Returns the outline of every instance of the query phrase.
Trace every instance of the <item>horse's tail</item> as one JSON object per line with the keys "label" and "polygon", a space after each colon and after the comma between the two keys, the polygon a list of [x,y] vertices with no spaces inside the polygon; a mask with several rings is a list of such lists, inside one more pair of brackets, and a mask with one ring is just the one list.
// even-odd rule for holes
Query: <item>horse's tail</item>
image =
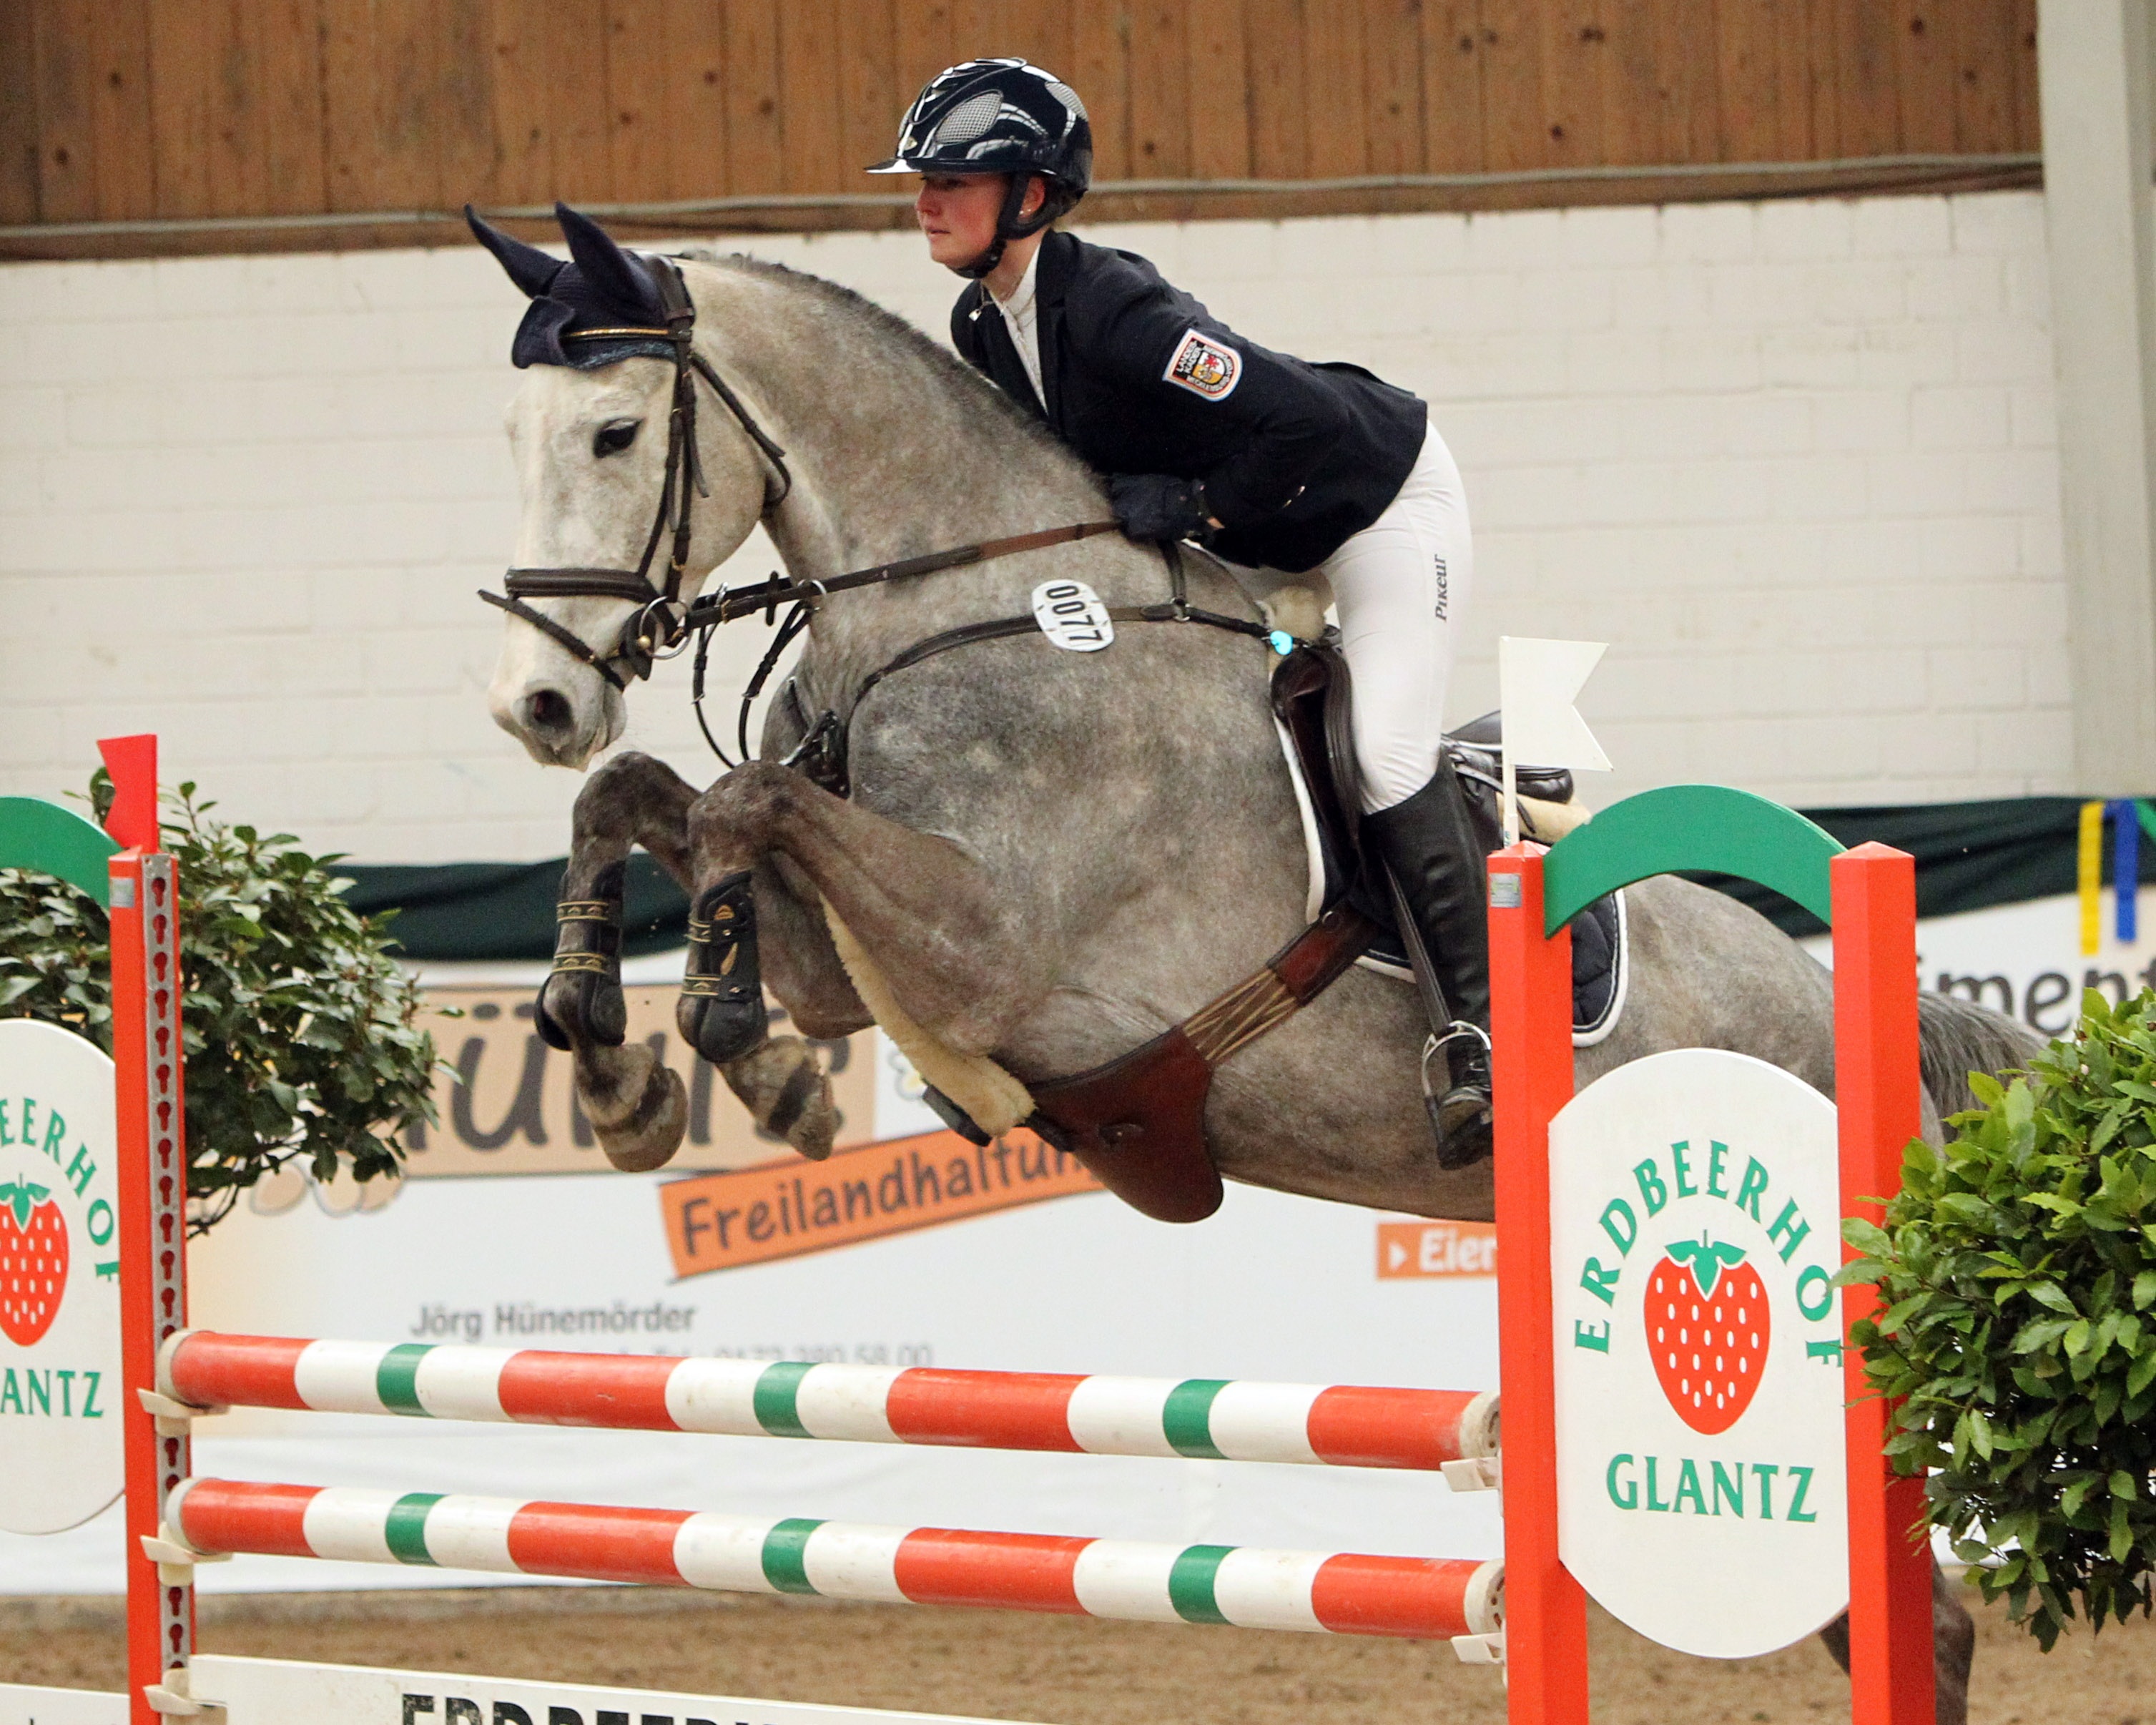
{"label": "horse's tail", "polygon": [[2030,1060],[2046,1045],[2045,1039],[2024,1025],[1988,1008],[1954,996],[1924,991],[1918,998],[1920,1073],[1922,1081],[1942,1118],[1978,1105],[1967,1081],[1972,1070],[1991,1075],[2025,1068]]}

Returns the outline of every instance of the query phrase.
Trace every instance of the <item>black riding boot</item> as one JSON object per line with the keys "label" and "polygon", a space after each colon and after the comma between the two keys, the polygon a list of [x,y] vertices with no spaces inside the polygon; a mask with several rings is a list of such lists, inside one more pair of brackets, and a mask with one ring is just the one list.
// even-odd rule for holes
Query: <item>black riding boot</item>
{"label": "black riding boot", "polygon": [[1427,952],[1453,1030],[1440,1039],[1450,1085],[1432,1109],[1442,1168],[1465,1167],[1489,1153],[1491,1091],[1487,1034],[1490,1012],[1486,907],[1486,843],[1476,825],[1450,759],[1441,759],[1436,774],[1424,788],[1399,804],[1363,818],[1362,834],[1397,882]]}

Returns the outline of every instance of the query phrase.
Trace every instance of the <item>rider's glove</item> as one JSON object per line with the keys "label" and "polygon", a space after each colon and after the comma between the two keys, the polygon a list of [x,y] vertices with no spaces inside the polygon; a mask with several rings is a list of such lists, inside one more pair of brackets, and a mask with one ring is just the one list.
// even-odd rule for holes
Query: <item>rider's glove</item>
{"label": "rider's glove", "polygon": [[1164,474],[1116,474],[1110,477],[1111,504],[1116,520],[1130,539],[1142,542],[1177,541],[1194,535],[1210,525],[1200,482]]}

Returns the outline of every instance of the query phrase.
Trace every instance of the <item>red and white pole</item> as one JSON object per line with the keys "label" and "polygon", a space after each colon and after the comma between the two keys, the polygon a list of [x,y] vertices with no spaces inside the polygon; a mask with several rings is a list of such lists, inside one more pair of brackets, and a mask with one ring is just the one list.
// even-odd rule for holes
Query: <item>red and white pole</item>
{"label": "red and white pole", "polygon": [[162,1434],[141,1394],[155,1390],[157,1353],[166,1337],[185,1325],[186,1172],[177,875],[173,860],[158,849],[156,738],[140,736],[102,741],[99,747],[118,793],[105,825],[121,850],[109,860],[111,998],[119,1165],[129,1689],[131,1725],[158,1725],[147,1691],[192,1655],[194,1628],[192,1587],[166,1584],[141,1542],[159,1532],[166,1495],[191,1471],[187,1437]]}

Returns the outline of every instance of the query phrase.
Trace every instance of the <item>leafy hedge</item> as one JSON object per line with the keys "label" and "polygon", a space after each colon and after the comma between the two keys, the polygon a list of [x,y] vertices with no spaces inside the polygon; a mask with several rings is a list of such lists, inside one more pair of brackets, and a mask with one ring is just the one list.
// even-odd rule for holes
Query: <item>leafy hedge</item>
{"label": "leafy hedge", "polygon": [[1949,1531],[1987,1598],[2006,1597],[2012,1614],[2049,1649],[2076,1614],[2095,1624],[2151,1609],[2150,1570],[2156,1555],[2156,991],[2117,1006],[2091,990],[2077,1025],[2005,1086],[1979,1075],[1971,1081],[1982,1106],[1949,1120],[1958,1136],[1942,1149],[1912,1142],[1905,1158],[1905,1182],[1880,1228],[1851,1221],[1844,1232],[1865,1258],[1843,1276],[1880,1285],[1886,1308],[1856,1332],[1873,1384],[1902,1402],[1887,1452],[1904,1474],[1925,1470],[1931,1522]]}
{"label": "leafy hedge", "polygon": [[[417,986],[388,955],[387,916],[362,918],[346,905],[331,869],[337,858],[302,853],[291,837],[213,820],[190,783],[167,793],[163,838],[178,867],[188,1178],[195,1232],[222,1219],[244,1189],[278,1168],[300,1160],[322,1181],[346,1165],[361,1180],[394,1173],[403,1150],[400,1135],[431,1117],[432,1040],[414,1024],[421,1003]],[[103,908],[63,881],[33,872],[0,870],[0,1016],[45,1019],[111,1049],[108,923]],[[101,809],[110,791],[101,773],[91,789]]]}

